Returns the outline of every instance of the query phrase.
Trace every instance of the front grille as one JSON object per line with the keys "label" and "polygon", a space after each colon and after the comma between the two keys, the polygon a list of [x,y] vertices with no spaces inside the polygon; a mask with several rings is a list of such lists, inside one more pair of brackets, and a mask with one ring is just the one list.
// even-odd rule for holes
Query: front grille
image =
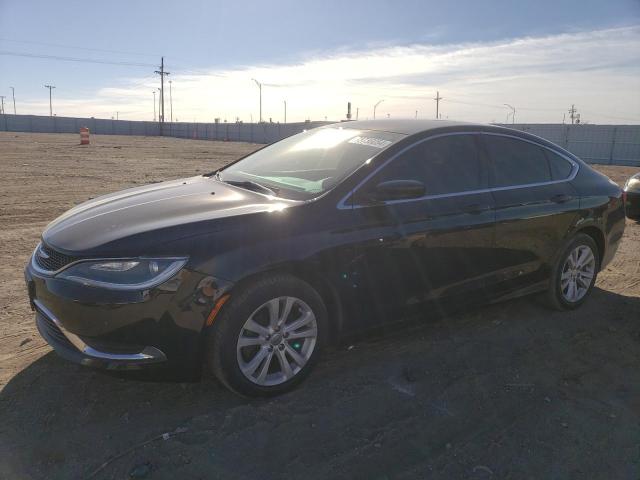
{"label": "front grille", "polygon": [[43,244],[41,244],[35,253],[35,263],[42,269],[48,271],[56,271],[77,260],[77,257],[69,256],[61,253]]}
{"label": "front grille", "polygon": [[39,312],[38,311],[37,318],[38,326],[45,332],[41,332],[49,337],[58,344],[67,348],[77,350],[76,348],[68,339],[54,322],[45,315]]}

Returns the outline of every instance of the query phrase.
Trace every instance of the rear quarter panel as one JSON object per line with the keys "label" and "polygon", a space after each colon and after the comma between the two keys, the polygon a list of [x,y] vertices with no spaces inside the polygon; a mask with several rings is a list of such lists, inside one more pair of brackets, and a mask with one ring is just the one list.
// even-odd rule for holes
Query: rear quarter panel
{"label": "rear quarter panel", "polygon": [[603,253],[601,261],[601,268],[606,267],[613,257],[621,241],[625,226],[625,215],[621,188],[614,182],[604,175],[596,171],[584,162],[580,162],[580,169],[572,183],[580,197],[580,210],[573,232],[590,227],[596,227],[603,235]]}

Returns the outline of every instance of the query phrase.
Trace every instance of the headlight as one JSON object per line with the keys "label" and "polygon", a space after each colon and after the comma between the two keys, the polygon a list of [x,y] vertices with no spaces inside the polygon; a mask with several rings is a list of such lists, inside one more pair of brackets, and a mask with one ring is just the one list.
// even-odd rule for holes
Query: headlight
{"label": "headlight", "polygon": [[640,178],[637,178],[633,177],[629,179],[628,179],[624,187],[625,191],[640,191]]}
{"label": "headlight", "polygon": [[116,259],[89,261],[83,261],[73,265],[59,273],[57,277],[77,282],[87,286],[101,287],[124,290],[136,290],[152,288],[168,280],[176,274],[187,262],[187,258],[150,258]]}

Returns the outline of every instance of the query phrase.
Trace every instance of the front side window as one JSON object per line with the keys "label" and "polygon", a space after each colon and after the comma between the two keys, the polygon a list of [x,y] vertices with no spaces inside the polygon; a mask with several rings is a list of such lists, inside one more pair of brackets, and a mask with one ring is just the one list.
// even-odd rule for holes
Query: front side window
{"label": "front side window", "polygon": [[488,175],[479,157],[475,136],[471,134],[453,134],[425,141],[405,152],[395,159],[380,172],[370,183],[374,186],[382,182],[393,180],[417,180],[425,184],[425,195],[438,195],[487,189],[488,185]]}
{"label": "front side window", "polygon": [[287,138],[264,148],[225,168],[217,176],[218,180],[258,191],[260,187],[264,187],[262,191],[270,191],[279,197],[303,200],[314,198],[338,184],[367,161],[406,136],[395,133],[335,127],[329,127],[310,130]]}
{"label": "front side window", "polygon": [[493,165],[493,187],[504,187],[546,182],[551,181],[551,174],[546,156],[543,148],[531,143],[513,138],[493,135],[483,135],[484,141]]}

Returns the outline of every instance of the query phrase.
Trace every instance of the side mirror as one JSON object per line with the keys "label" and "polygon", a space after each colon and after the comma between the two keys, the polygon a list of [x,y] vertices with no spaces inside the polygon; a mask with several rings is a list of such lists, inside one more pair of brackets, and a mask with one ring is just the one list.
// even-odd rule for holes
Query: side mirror
{"label": "side mirror", "polygon": [[374,189],[369,192],[368,197],[370,200],[377,201],[385,201],[405,199],[418,198],[425,195],[425,187],[422,182],[415,180],[392,180],[379,183]]}

